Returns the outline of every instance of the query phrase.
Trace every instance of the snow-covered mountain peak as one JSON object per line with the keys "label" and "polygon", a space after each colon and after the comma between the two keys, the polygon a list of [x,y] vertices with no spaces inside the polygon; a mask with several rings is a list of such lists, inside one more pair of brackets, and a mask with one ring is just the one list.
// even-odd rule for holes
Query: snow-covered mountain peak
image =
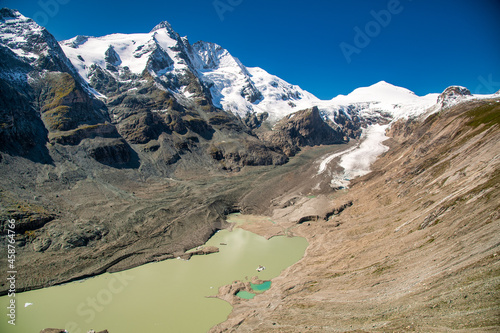
{"label": "snow-covered mountain peak", "polygon": [[461,102],[462,101],[472,96],[470,90],[464,87],[460,86],[451,86],[445,89],[443,93],[438,96],[437,103],[444,108],[450,107]]}
{"label": "snow-covered mountain peak", "polygon": [[430,94],[422,97],[407,89],[393,85],[384,81],[381,81],[370,86],[357,88],[348,95],[340,95],[332,99],[330,103],[347,112],[353,112],[369,118],[390,115],[392,119],[406,118],[419,115],[432,106],[436,104],[438,94]]}
{"label": "snow-covered mountain peak", "polygon": [[24,16],[18,11],[14,9],[5,8],[1,8],[3,9],[0,9],[0,21],[3,23],[7,23],[7,22],[11,23],[20,22],[34,22],[33,20]]}
{"label": "snow-covered mountain peak", "polygon": [[[47,38],[50,34],[46,30],[31,19],[24,16],[18,11],[12,9],[4,8],[0,10],[0,44],[5,45],[18,55],[29,60],[30,64],[39,57],[41,52],[46,51]],[[35,45],[38,43],[42,43],[42,45]]]}
{"label": "snow-covered mountain peak", "polygon": [[162,29],[166,29],[170,31],[174,31],[171,25],[168,21],[162,21],[153,28],[150,32],[153,32]]}
{"label": "snow-covered mountain peak", "polygon": [[395,104],[414,99],[417,97],[413,92],[407,89],[390,84],[384,81],[381,81],[368,87],[361,87],[356,89],[346,96],[341,94],[332,100],[340,102],[380,102]]}
{"label": "snow-covered mountain peak", "polygon": [[166,21],[162,21],[153,28],[150,32],[150,34],[162,30],[166,31],[169,37],[175,40],[180,40],[180,36],[173,28],[170,23]]}

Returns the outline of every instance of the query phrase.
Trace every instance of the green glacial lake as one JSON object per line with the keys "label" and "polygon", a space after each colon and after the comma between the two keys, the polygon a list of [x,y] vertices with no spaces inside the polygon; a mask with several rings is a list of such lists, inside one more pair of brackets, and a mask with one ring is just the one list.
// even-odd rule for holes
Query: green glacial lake
{"label": "green glacial lake", "polygon": [[[7,309],[9,298],[5,296],[0,298],[1,313],[0,322],[0,333],[36,333],[45,328],[65,328],[71,333],[85,333],[90,329],[100,330],[108,329],[110,333],[163,332],[206,332],[213,326],[225,320],[233,308],[227,302],[205,296],[216,295],[219,287],[237,280],[245,281],[255,275],[264,280],[269,280],[279,275],[281,271],[298,261],[303,255],[308,244],[304,238],[275,237],[269,240],[247,231],[237,228],[231,232],[224,230],[215,234],[206,244],[220,247],[220,253],[203,256],[194,256],[188,261],[174,259],[146,265],[122,272],[104,275],[78,282],[22,293],[16,295],[16,326],[8,325]],[[260,273],[255,270],[260,264],[267,268]],[[263,286],[257,285],[256,290],[269,288],[267,284]],[[28,302],[33,304],[25,307]]]}

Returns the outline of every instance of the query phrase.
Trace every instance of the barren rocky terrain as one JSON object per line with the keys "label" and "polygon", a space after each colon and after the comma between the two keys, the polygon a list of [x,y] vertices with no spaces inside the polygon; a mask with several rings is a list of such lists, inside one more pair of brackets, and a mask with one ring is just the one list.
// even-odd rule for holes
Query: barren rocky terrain
{"label": "barren rocky terrain", "polygon": [[[58,161],[53,165],[42,165],[23,158],[3,154],[0,165],[3,175],[0,181],[2,228],[5,232],[7,219],[15,218],[17,225],[17,265],[27,268],[18,271],[18,291],[40,288],[107,272],[119,271],[149,262],[182,256],[186,251],[204,243],[217,230],[228,227],[224,217],[231,212],[239,210],[239,200],[258,183],[278,179],[320,157],[322,153],[336,149],[344,149],[344,145],[317,147],[281,166],[249,166],[236,173],[224,170],[219,161],[198,155],[197,151],[185,153],[171,170],[170,176],[154,175],[143,169],[106,167],[84,156],[80,159],[71,157],[64,147],[57,145],[51,148],[69,159]],[[7,285],[0,281],[1,292],[5,293]],[[140,156],[142,160],[149,159],[145,154]]]}
{"label": "barren rocky terrain", "polygon": [[[384,143],[391,147],[373,166],[373,172],[352,181],[349,189],[340,191],[314,190],[314,164],[253,188],[241,202],[243,211],[254,216],[243,227],[268,237],[285,233],[306,237],[310,244],[303,259],[274,279],[271,289],[251,299],[234,301],[234,310],[227,321],[213,328],[212,332],[498,332],[500,328],[500,262],[499,163],[500,151],[499,104],[497,100],[465,103],[419,120],[395,123],[388,134],[392,138]],[[221,298],[232,301],[225,293],[235,289],[221,288]],[[310,181],[308,189],[304,180]]]}

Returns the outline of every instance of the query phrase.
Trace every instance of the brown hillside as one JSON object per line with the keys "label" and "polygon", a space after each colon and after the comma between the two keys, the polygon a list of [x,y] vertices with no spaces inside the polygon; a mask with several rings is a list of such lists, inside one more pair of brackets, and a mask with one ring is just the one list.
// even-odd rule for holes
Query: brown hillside
{"label": "brown hillside", "polygon": [[[317,216],[291,229],[294,234],[306,237],[310,244],[303,259],[274,279],[272,289],[237,305],[227,321],[213,328],[213,332],[498,332],[500,328],[500,240],[499,179],[500,151],[499,100],[491,100],[458,105],[420,121],[400,122],[393,125],[386,143],[391,149],[372,166],[373,172],[354,181],[348,191],[324,194],[311,199],[290,200],[296,188],[286,195],[276,196],[271,210],[259,201],[258,195],[249,194],[244,201],[250,212],[270,214],[282,229],[275,227],[275,233],[293,226],[301,216]],[[352,205],[324,220],[325,213],[352,201]],[[264,225],[251,224],[247,227],[271,236]],[[305,176],[297,174],[297,180]]]}

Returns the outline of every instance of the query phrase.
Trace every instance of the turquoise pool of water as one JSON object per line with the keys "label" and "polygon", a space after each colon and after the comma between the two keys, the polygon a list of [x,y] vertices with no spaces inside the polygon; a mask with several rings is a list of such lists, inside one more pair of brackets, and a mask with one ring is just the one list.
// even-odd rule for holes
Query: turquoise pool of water
{"label": "turquoise pool of water", "polygon": [[271,281],[266,281],[260,284],[255,284],[251,283],[251,288],[255,291],[257,291],[262,292],[267,290],[270,289],[271,285]]}

